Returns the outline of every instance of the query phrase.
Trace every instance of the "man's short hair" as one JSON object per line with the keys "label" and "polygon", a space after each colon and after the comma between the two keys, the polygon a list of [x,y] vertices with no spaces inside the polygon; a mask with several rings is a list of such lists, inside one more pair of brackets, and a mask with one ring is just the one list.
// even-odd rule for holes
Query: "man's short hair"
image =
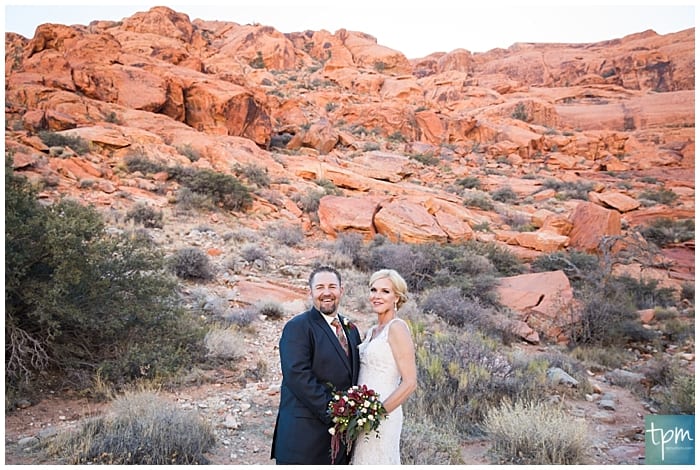
{"label": "man's short hair", "polygon": [[333,273],[337,277],[338,281],[338,285],[340,286],[342,285],[340,273],[334,268],[330,266],[324,266],[319,266],[314,269],[311,273],[309,277],[309,285],[313,290],[313,282],[314,278],[318,273],[325,272]]}

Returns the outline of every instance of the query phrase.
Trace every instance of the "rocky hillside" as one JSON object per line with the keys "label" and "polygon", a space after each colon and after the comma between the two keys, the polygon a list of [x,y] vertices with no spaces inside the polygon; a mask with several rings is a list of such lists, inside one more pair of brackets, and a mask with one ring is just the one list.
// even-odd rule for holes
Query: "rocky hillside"
{"label": "rocky hillside", "polygon": [[[369,239],[378,233],[394,241],[448,243],[473,239],[501,243],[525,260],[562,249],[597,251],[604,236],[629,242],[632,232],[661,218],[694,219],[694,58],[694,29],[661,36],[651,31],[593,44],[515,44],[509,48],[475,54],[463,49],[411,60],[365,33],[344,30],[281,33],[268,26],[197,20],[162,6],[119,21],[94,21],[89,26],[40,25],[32,39],[6,33],[6,153],[12,156],[15,170],[41,185],[41,197],[50,200],[69,195],[110,212],[124,212],[137,203],[150,204],[175,220],[178,184],[165,173],[129,172],[125,160],[139,157],[162,165],[209,169],[240,177],[254,192],[251,208],[203,215],[204,220],[261,231],[279,223],[301,228],[309,245],[354,231]],[[694,242],[667,244],[651,263],[630,263],[623,268],[676,287],[694,280]],[[42,131],[68,136],[89,143],[85,152],[47,144],[39,136]],[[316,210],[303,207],[304,195],[325,190]],[[269,184],[259,185],[249,175],[261,170]],[[502,290],[506,303],[521,310],[531,308],[508,300],[508,288]],[[300,295],[294,285],[277,297]],[[171,241],[175,248],[188,240]]]}
{"label": "rocky hillside", "polygon": [[[328,252],[323,245],[351,232],[370,240],[379,234],[394,242],[447,244],[473,240],[505,247],[525,262],[562,250],[626,254],[625,262],[613,265],[615,273],[656,281],[679,291],[694,284],[694,241],[661,226],[663,241],[644,239],[645,230],[659,220],[694,221],[695,97],[695,29],[662,36],[650,31],[592,44],[519,44],[478,54],[461,49],[411,60],[366,34],[347,30],[280,33],[270,26],[196,20],[163,6],[117,21],[95,21],[86,26],[40,25],[32,39],[6,33],[5,148],[16,172],[35,182],[45,202],[71,197],[102,210],[109,230],[123,230],[131,209],[146,204],[164,215],[163,226],[149,229],[149,234],[167,253],[190,246],[202,247],[216,268],[216,276],[202,284],[183,282],[183,291],[204,313],[248,306],[263,298],[282,303],[287,318],[303,309],[310,265]],[[215,369],[207,386],[172,392],[180,404],[201,409],[216,426],[219,439],[212,463],[269,463],[268,449],[281,380],[276,345],[283,321],[258,321],[257,330],[246,335],[240,370]],[[592,371],[592,400],[574,402],[572,416],[586,418],[596,439],[594,463],[635,463],[643,458],[643,414],[655,412],[617,384],[625,381]],[[500,301],[518,316],[512,320],[524,351],[542,350],[565,339],[562,302],[572,302],[573,288],[561,270],[499,278],[497,290]],[[59,427],[74,426],[91,408],[51,390],[45,404],[25,403],[6,416],[7,463],[35,463],[27,449]],[[212,171],[236,177],[248,187],[253,200],[239,208],[184,209],[183,185],[167,170],[173,167]],[[348,289],[342,306],[364,328],[371,322],[361,289]],[[694,338],[683,344],[669,344],[661,353],[679,357],[688,371],[694,371]],[[485,463],[485,443],[461,443],[464,463]],[[245,247],[268,252],[266,261],[240,255]],[[638,312],[644,325],[654,329],[654,309]],[[679,298],[688,321],[694,308],[686,298]],[[301,237],[287,246],[271,234]],[[343,284],[359,285],[358,273],[350,272]],[[651,348],[636,355],[640,365],[651,357]],[[617,396],[617,411],[600,405]],[[634,380],[645,385],[643,373]]]}

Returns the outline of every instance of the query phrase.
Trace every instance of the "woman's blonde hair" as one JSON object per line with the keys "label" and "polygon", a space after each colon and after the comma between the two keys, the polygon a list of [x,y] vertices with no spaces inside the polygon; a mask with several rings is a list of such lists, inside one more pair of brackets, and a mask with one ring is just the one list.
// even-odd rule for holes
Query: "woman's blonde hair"
{"label": "woman's blonde hair", "polygon": [[370,288],[372,284],[379,279],[388,278],[392,284],[394,292],[397,297],[397,301],[396,306],[397,310],[403,305],[405,304],[408,299],[408,289],[407,284],[403,277],[396,271],[392,269],[382,269],[372,274],[369,283]]}

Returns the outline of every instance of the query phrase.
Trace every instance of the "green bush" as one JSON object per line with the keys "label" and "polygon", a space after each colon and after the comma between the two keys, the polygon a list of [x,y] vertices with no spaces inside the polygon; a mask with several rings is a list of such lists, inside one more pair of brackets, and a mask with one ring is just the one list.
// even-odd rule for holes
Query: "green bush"
{"label": "green bush", "polygon": [[509,274],[522,272],[523,266],[512,253],[493,244],[470,241],[462,244],[441,245],[432,243],[415,245],[387,243],[373,244],[368,247],[367,266],[356,266],[361,269],[375,270],[391,266],[403,275],[412,291],[420,291],[436,286],[459,286],[464,296],[476,298],[490,304],[494,303],[492,288],[495,284],[496,273],[511,275]]}
{"label": "green bush", "polygon": [[462,436],[477,436],[483,432],[482,423],[489,409],[507,398],[527,397],[541,400],[546,392],[546,363],[535,363],[515,366],[497,351],[501,345],[477,332],[462,331],[454,328],[415,335],[418,386],[415,393],[411,396],[405,409],[409,420],[437,425],[446,429],[453,429]]}
{"label": "green bush", "polygon": [[463,203],[466,207],[471,207],[481,209],[487,211],[493,211],[495,207],[491,198],[487,194],[477,190],[469,193],[464,196]]}
{"label": "green bush", "polygon": [[471,189],[480,189],[481,185],[479,178],[471,176],[459,179],[454,183],[464,188]]}
{"label": "green bush", "polygon": [[526,122],[528,122],[530,119],[524,104],[523,103],[519,103],[515,106],[514,110],[511,115],[512,118]]}
{"label": "green bush", "polygon": [[209,464],[205,454],[217,441],[210,426],[200,418],[196,412],[183,410],[178,405],[160,397],[155,392],[127,392],[113,401],[110,412],[101,417],[90,419],[77,429],[60,434],[49,443],[50,453],[64,458],[70,465],[106,464],[115,465],[178,465]]}
{"label": "green bush", "polygon": [[658,307],[667,307],[675,304],[675,289],[667,287],[659,287],[660,280],[656,279],[651,279],[647,280],[641,279],[635,279],[626,275],[611,278],[608,283],[608,290],[619,290],[625,292],[633,302],[634,306],[638,309],[644,309]]}
{"label": "green bush", "polygon": [[140,172],[144,174],[152,174],[162,172],[168,170],[167,166],[157,162],[155,162],[145,157],[137,155],[133,155],[131,156],[127,156],[124,160],[126,167],[129,172]]}
{"label": "green bush", "polygon": [[249,64],[252,68],[257,69],[264,69],[265,67],[265,63],[261,51],[257,51],[256,53],[256,57],[249,62]]}
{"label": "green bush", "polygon": [[185,169],[180,168],[176,169],[170,168],[169,171],[177,180],[182,185],[197,193],[210,196],[216,204],[227,210],[239,211],[248,209],[252,204],[252,197],[248,189],[243,185],[233,176],[206,169],[201,170]]}
{"label": "green bush", "polygon": [[491,195],[492,200],[505,203],[510,203],[516,201],[518,198],[517,194],[509,187],[505,187],[497,189]]}
{"label": "green bush", "polygon": [[245,177],[249,182],[254,184],[261,188],[266,188],[270,186],[270,178],[266,168],[253,164],[242,166],[238,165],[235,168],[236,173]]}
{"label": "green bush", "polygon": [[599,259],[596,255],[574,250],[569,251],[561,251],[543,254],[531,262],[531,269],[535,272],[547,272],[560,270],[564,272],[574,288],[578,288],[585,282],[591,282],[600,276],[600,272],[601,268]]}
{"label": "green bush", "polygon": [[[152,354],[148,365],[151,375],[162,374],[193,362],[198,353],[198,330],[182,321],[185,314],[178,305],[176,283],[164,272],[163,256],[151,240],[138,234],[111,235],[106,233],[101,217],[94,209],[66,200],[47,206],[39,204],[25,179],[15,176],[6,160],[6,230],[5,234],[6,344],[5,366],[8,389],[24,386],[44,372],[55,372],[57,378],[74,380],[73,385],[87,381],[80,377],[93,376],[98,369],[123,360],[136,337],[141,353]],[[164,349],[181,351],[181,355],[172,358],[163,353]]]}
{"label": "green bush", "polygon": [[565,182],[549,178],[542,184],[542,189],[554,189],[557,193],[557,198],[563,200],[574,199],[578,199],[586,201],[588,200],[588,194],[594,187],[593,183],[585,181]]}
{"label": "green bush", "polygon": [[664,189],[660,189],[655,191],[645,191],[640,194],[639,197],[640,200],[646,200],[655,202],[661,204],[668,205],[672,205],[678,198],[677,194],[671,190]]}
{"label": "green bush", "polygon": [[64,147],[68,147],[75,151],[79,156],[89,152],[89,143],[77,135],[64,134],[48,131],[39,131],[38,135],[44,144],[50,147],[57,146]]}
{"label": "green bush", "polygon": [[576,318],[572,332],[572,342],[576,345],[582,344],[606,347],[618,344],[624,344],[628,341],[639,340],[648,340],[653,338],[654,333],[643,328],[636,312],[638,308],[630,292],[624,290],[624,286],[611,283],[605,285],[588,284],[576,294],[580,301],[580,307],[576,308],[574,318]]}
{"label": "green bush", "polygon": [[680,243],[694,239],[694,219],[687,219],[675,220],[667,218],[660,218],[654,220],[651,224],[641,228],[640,232],[645,239],[654,243],[659,247],[664,247],[671,244]]}

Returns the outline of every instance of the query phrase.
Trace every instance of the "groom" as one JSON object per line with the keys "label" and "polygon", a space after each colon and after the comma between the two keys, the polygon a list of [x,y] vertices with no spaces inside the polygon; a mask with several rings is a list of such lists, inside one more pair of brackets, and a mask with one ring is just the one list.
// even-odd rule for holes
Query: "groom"
{"label": "groom", "polygon": [[[300,464],[331,465],[331,436],[328,431],[332,424],[326,410],[332,393],[329,383],[337,390],[344,391],[357,384],[359,369],[359,353],[357,347],[362,340],[356,327],[346,325],[343,317],[338,315],[337,310],[343,292],[340,273],[332,267],[322,266],[312,272],[309,279],[313,307],[289,320],[283,330],[279,345],[282,374],[280,404],[273,439],[271,457],[276,459],[276,464]],[[338,316],[349,347],[349,354],[344,351],[331,323]],[[334,464],[347,464],[349,460],[343,445]]]}

